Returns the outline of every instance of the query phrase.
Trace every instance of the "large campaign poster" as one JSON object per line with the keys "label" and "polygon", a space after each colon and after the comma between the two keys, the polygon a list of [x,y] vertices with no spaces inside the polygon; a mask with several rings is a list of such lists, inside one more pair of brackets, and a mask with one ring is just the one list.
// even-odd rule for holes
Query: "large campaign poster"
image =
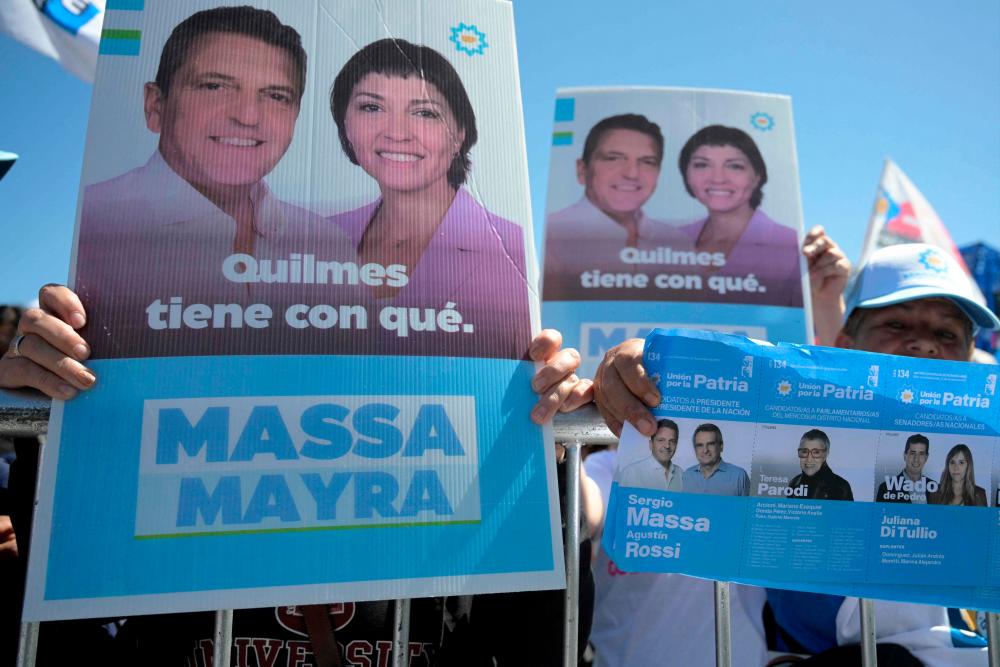
{"label": "large campaign poster", "polygon": [[808,289],[801,252],[802,217],[791,103],[787,96],[725,91],[635,87],[561,89],[557,92],[546,214],[543,291],[545,325],[561,329],[568,343],[581,349],[583,374],[591,373],[607,349],[629,337],[642,337],[656,326],[708,329],[740,333],[762,340],[797,342],[809,341]]}
{"label": "large campaign poster", "polygon": [[294,3],[265,0],[241,8],[191,0],[132,0],[109,3],[93,100],[75,236],[72,284],[88,310],[87,338],[99,383],[86,397],[53,407],[33,544],[26,619],[45,619],[553,588],[563,585],[560,525],[548,432],[531,424],[529,341],[539,322],[526,164],[511,5],[498,0],[440,2],[324,0]]}
{"label": "large campaign poster", "polygon": [[648,439],[629,427],[623,432],[603,545],[618,566],[627,571],[662,571],[790,589],[997,609],[1000,535],[996,499],[1000,413],[996,401],[998,368],[988,365],[909,358],[848,350],[783,344],[773,346],[726,334],[657,330],[647,340],[643,359],[664,397],[655,410],[657,433]]}

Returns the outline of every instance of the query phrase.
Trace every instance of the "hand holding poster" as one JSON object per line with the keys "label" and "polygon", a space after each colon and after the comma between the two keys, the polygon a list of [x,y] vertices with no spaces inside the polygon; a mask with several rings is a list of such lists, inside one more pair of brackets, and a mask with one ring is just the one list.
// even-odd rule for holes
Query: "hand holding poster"
{"label": "hand holding poster", "polygon": [[263,2],[252,8],[151,0],[112,7],[107,20],[129,28],[129,43],[101,52],[88,137],[74,259],[74,284],[88,312],[86,335],[100,384],[77,401],[55,405],[42,478],[26,619],[61,618],[557,587],[563,580],[554,466],[542,429],[531,425],[528,345],[538,320],[523,137],[510,4],[490,0],[450,3]]}
{"label": "hand holding poster", "polygon": [[702,90],[624,88],[620,89],[564,89],[557,95],[547,210],[544,284],[545,318],[582,351],[584,373],[591,372],[605,350],[629,337],[643,336],[655,326],[677,326],[741,332],[765,340],[806,341],[805,295],[799,238],[802,226],[790,101],[782,96]]}
{"label": "hand holding poster", "polygon": [[995,608],[997,515],[986,490],[999,488],[995,470],[1000,418],[996,403],[996,367],[805,346],[760,344],[740,337],[704,332],[656,331],[647,340],[643,358],[663,397],[655,411],[659,430],[650,440],[630,429],[623,435],[603,546],[625,571],[664,571],[785,588]]}

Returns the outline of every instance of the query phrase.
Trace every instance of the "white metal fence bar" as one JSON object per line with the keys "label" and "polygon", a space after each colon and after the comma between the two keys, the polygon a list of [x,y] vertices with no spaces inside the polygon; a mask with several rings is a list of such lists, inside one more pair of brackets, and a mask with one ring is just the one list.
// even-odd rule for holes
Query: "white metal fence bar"
{"label": "white metal fence bar", "polygon": [[872,600],[863,598],[859,600],[860,612],[862,663],[863,667],[876,667],[877,663],[876,648],[876,631],[874,609],[874,605]]}
{"label": "white metal fence bar", "polygon": [[35,667],[36,656],[39,628],[39,623],[22,623],[20,627],[18,646],[17,667]]}
{"label": "white metal fence bar", "polygon": [[215,623],[213,641],[213,666],[221,666],[228,667],[231,659],[231,655],[233,624],[233,610],[217,610],[215,616]]}
{"label": "white metal fence bar", "polygon": [[581,443],[575,439],[565,443],[566,451],[565,467],[566,483],[566,512],[565,561],[567,584],[564,596],[564,634],[563,661],[564,667],[576,667],[579,644],[579,572],[580,550],[580,525],[581,509],[580,486]]}
{"label": "white metal fence bar", "polygon": [[715,615],[716,667],[731,667],[731,619],[730,596],[730,586],[728,582],[714,581]]}
{"label": "white metal fence bar", "polygon": [[989,659],[989,667],[1000,667],[1000,650],[998,650],[998,641],[1000,641],[1000,615],[993,613],[986,613],[986,626],[988,643]]}
{"label": "white metal fence bar", "polygon": [[13,437],[26,437],[42,435],[47,433],[50,404],[50,400],[39,392],[24,390],[14,390],[0,389],[0,436]]}
{"label": "white metal fence bar", "polygon": [[[49,415],[50,400],[39,392],[6,390],[0,388],[0,436],[13,437],[30,437],[43,435],[47,432]],[[40,629],[39,623],[21,623],[19,631],[17,667],[34,667],[36,661],[38,640]],[[35,495],[37,499],[37,479]]]}
{"label": "white metal fence bar", "polygon": [[557,413],[553,420],[553,429],[556,442],[571,443],[576,443],[580,445],[617,445],[618,439],[606,426],[595,406],[589,405],[569,413]]}
{"label": "white metal fence bar", "polygon": [[394,626],[392,667],[407,667],[409,663],[409,636],[411,599],[396,599],[394,607]]}

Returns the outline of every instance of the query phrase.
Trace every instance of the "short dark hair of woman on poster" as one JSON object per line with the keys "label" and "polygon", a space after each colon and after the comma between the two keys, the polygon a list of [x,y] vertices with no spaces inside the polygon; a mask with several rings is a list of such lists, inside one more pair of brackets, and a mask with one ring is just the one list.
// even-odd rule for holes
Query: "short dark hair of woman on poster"
{"label": "short dark hair of woman on poster", "polygon": [[964,444],[956,444],[949,451],[946,458],[946,463],[941,476],[938,490],[928,496],[928,503],[938,504],[966,506],[987,506],[987,501],[985,489],[975,484],[974,462],[970,448]]}

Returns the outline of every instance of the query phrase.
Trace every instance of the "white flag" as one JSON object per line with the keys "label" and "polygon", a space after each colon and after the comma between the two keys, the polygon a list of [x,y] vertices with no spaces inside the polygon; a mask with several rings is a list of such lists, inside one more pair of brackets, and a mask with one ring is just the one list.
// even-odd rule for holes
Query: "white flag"
{"label": "white flag", "polygon": [[963,268],[968,269],[949,232],[929,202],[895,163],[890,160],[886,160],[880,182],[874,208],[869,223],[860,259],[856,266],[860,269],[874,250],[886,246],[905,243],[926,243],[934,245],[953,255]]}
{"label": "white flag", "polygon": [[0,0],[0,31],[7,34],[43,54],[56,60],[71,73],[88,82],[93,82],[95,71],[106,0]]}

